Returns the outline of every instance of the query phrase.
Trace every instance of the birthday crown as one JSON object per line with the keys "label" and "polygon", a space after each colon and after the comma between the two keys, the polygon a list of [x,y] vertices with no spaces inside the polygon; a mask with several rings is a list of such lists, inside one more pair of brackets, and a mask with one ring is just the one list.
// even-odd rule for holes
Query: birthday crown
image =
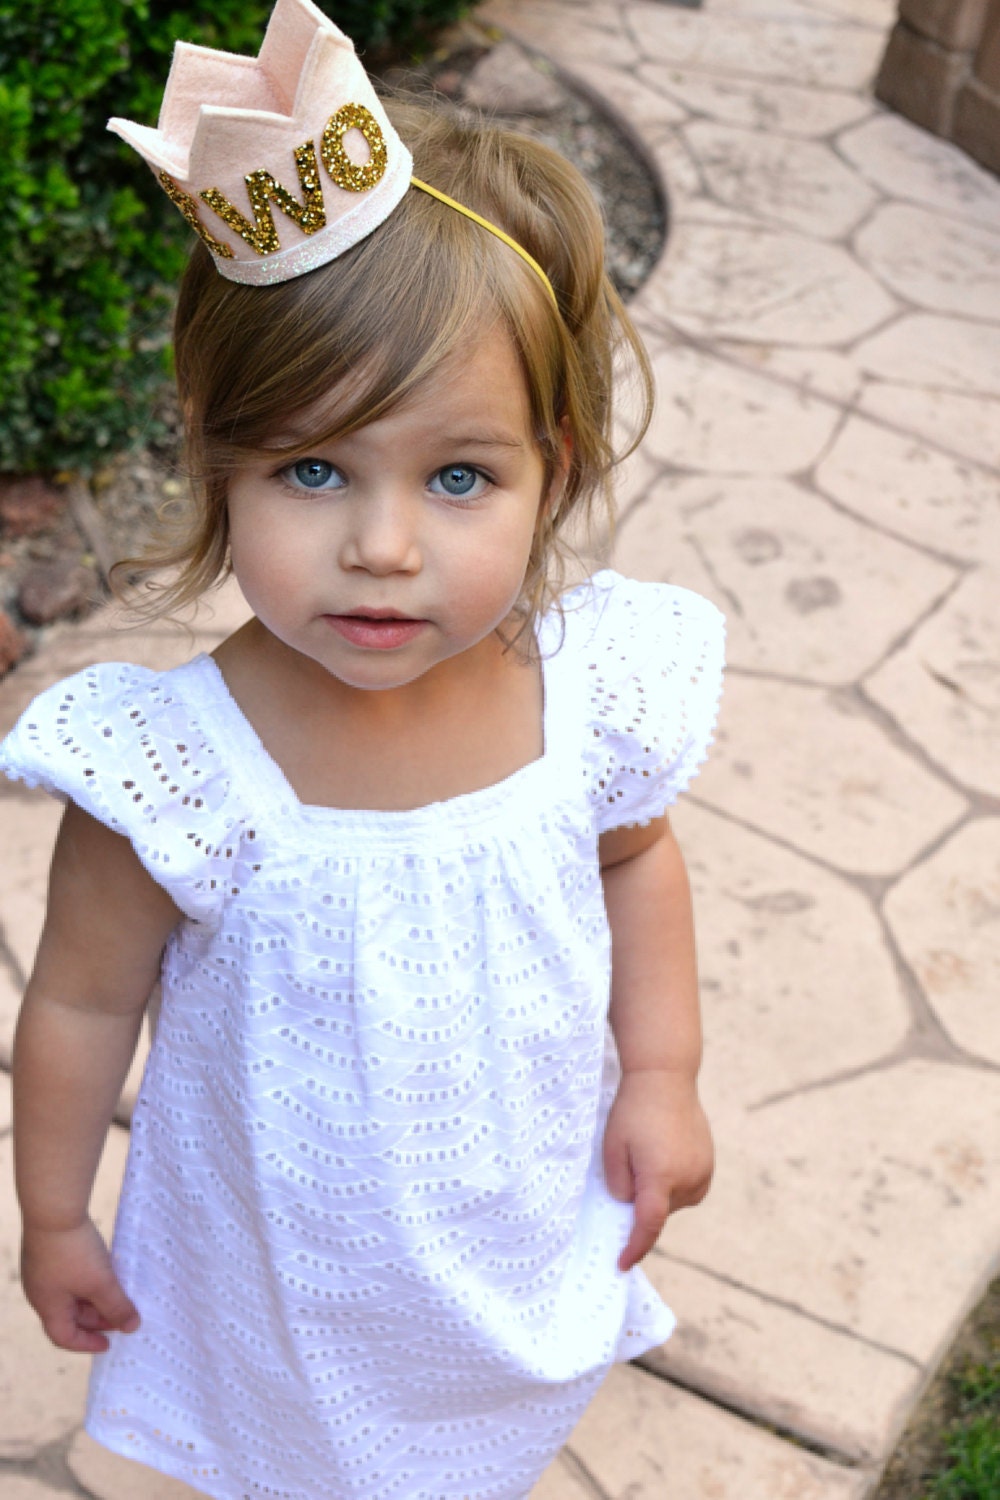
{"label": "birthday crown", "polygon": [[335,258],[381,225],[411,185],[412,157],[395,132],[348,37],[310,0],[277,0],[256,59],[177,41],[156,129],[115,117],[107,125],[143,156],[174,203],[216,257],[218,270],[230,280],[259,285],[291,279]]}
{"label": "birthday crown", "polygon": [[[527,250],[498,226],[412,174],[412,156],[392,126],[347,36],[310,0],[277,0],[256,59],[177,41],[156,129],[115,117],[107,125],[144,158],[175,205],[216,258],[217,269],[230,280],[259,286],[288,280],[331,261],[372,232],[389,216],[411,185],[467,217],[510,246],[540,279],[557,315],[559,303],[545,271]],[[286,185],[295,170],[299,195]]]}

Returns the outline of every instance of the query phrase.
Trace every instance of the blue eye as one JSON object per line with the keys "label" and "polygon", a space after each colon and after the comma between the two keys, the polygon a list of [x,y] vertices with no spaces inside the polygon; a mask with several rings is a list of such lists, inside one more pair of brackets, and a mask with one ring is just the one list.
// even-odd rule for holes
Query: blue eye
{"label": "blue eye", "polygon": [[297,462],[285,472],[293,477],[295,482],[305,488],[314,489],[326,488],[331,480],[338,472],[332,464],[326,461],[312,458],[308,458]]}
{"label": "blue eye", "polygon": [[438,471],[434,477],[446,494],[458,498],[467,498],[485,484],[485,476],[477,469],[468,465],[457,464],[447,466]]}

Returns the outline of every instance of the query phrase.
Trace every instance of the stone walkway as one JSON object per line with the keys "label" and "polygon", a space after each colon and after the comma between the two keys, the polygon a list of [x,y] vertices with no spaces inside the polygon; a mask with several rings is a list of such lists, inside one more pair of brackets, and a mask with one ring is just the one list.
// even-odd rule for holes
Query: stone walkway
{"label": "stone walkway", "polygon": [[[705,1087],[719,1142],[718,1180],[706,1205],[671,1222],[647,1268],[682,1320],[677,1337],[638,1366],[617,1370],[532,1500],[852,1500],[869,1495],[907,1415],[997,1261],[1000,1244],[1000,610],[1000,185],[957,152],[876,106],[870,85],[893,14],[888,0],[708,0],[702,11],[639,0],[492,0],[478,14],[597,94],[630,130],[663,182],[672,215],[668,250],[633,307],[654,356],[660,407],[646,444],[625,475],[614,561],[625,573],[680,582],[709,594],[729,615],[731,671],[716,754],[676,818],[696,883],[708,1046]],[[0,1313],[0,1498],[9,1500],[88,1494],[103,1500],[180,1500],[192,1491],[104,1453],[79,1432],[85,1367],[45,1344],[15,1287],[15,1208],[5,1165]],[[2,793],[0,1044],[5,1064],[18,997],[40,926],[45,866],[58,809],[14,787]],[[241,614],[231,594],[190,639],[167,627],[123,637],[109,612],[62,633],[0,688],[0,733],[41,686],[93,659],[125,657],[164,667],[214,643]],[[109,1227],[127,1136],[116,1127],[100,1174],[98,1213]],[[9,1114],[0,1116],[0,1147],[9,1158]]]}

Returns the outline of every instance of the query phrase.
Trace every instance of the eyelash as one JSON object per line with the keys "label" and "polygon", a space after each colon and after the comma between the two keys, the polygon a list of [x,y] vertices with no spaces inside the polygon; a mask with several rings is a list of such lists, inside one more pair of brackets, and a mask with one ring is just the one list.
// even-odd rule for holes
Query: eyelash
{"label": "eyelash", "polygon": [[[432,478],[437,479],[448,470],[461,469],[470,471],[479,480],[483,481],[484,488],[475,494],[466,495],[455,495],[444,490],[444,497],[454,504],[461,505],[470,505],[483,498],[484,493],[496,483],[489,473],[476,464],[454,463],[444,466],[436,471]],[[435,494],[441,493],[434,490]]]}
{"label": "eyelash", "polygon": [[296,495],[310,494],[328,494],[333,489],[343,488],[342,484],[330,487],[324,486],[312,486],[292,483],[290,477],[299,465],[314,463],[331,469],[331,478],[336,475],[343,480],[339,470],[327,461],[316,459],[308,456],[304,458],[285,465],[275,471],[273,477],[279,481],[285,489]]}
{"label": "eyelash", "polygon": [[[312,463],[331,469],[330,479],[336,476],[343,480],[344,476],[336,466],[328,461],[307,456],[275,471],[273,477],[278,480],[287,491],[297,496],[308,494],[329,494],[345,487],[345,484],[312,486],[292,483],[289,477],[299,465]],[[471,505],[483,497],[485,490],[495,485],[494,477],[479,465],[468,463],[450,463],[442,466],[431,475],[428,484],[450,469],[467,469],[484,483],[485,489],[476,494],[466,496],[451,494],[446,491],[432,491],[456,505]]]}

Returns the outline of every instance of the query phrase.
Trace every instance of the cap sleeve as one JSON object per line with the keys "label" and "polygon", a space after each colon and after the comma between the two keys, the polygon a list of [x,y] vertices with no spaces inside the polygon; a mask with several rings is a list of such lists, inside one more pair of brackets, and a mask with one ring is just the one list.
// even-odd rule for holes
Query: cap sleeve
{"label": "cap sleeve", "polygon": [[52,686],[35,699],[0,746],[0,772],[74,803],[131,842],[142,864],[187,917],[206,923],[219,914],[231,879],[231,868],[245,831],[245,821],[230,778],[218,754],[199,729],[183,691],[184,668],[160,674],[129,664],[111,663],[91,667]]}
{"label": "cap sleeve", "polygon": [[590,606],[594,619],[584,664],[589,681],[590,729],[587,744],[591,796],[600,833],[625,825],[643,824],[663,814],[694,777],[711,746],[721,692],[724,662],[725,617],[708,599],[685,589],[661,584],[634,582],[607,570],[593,578]]}

